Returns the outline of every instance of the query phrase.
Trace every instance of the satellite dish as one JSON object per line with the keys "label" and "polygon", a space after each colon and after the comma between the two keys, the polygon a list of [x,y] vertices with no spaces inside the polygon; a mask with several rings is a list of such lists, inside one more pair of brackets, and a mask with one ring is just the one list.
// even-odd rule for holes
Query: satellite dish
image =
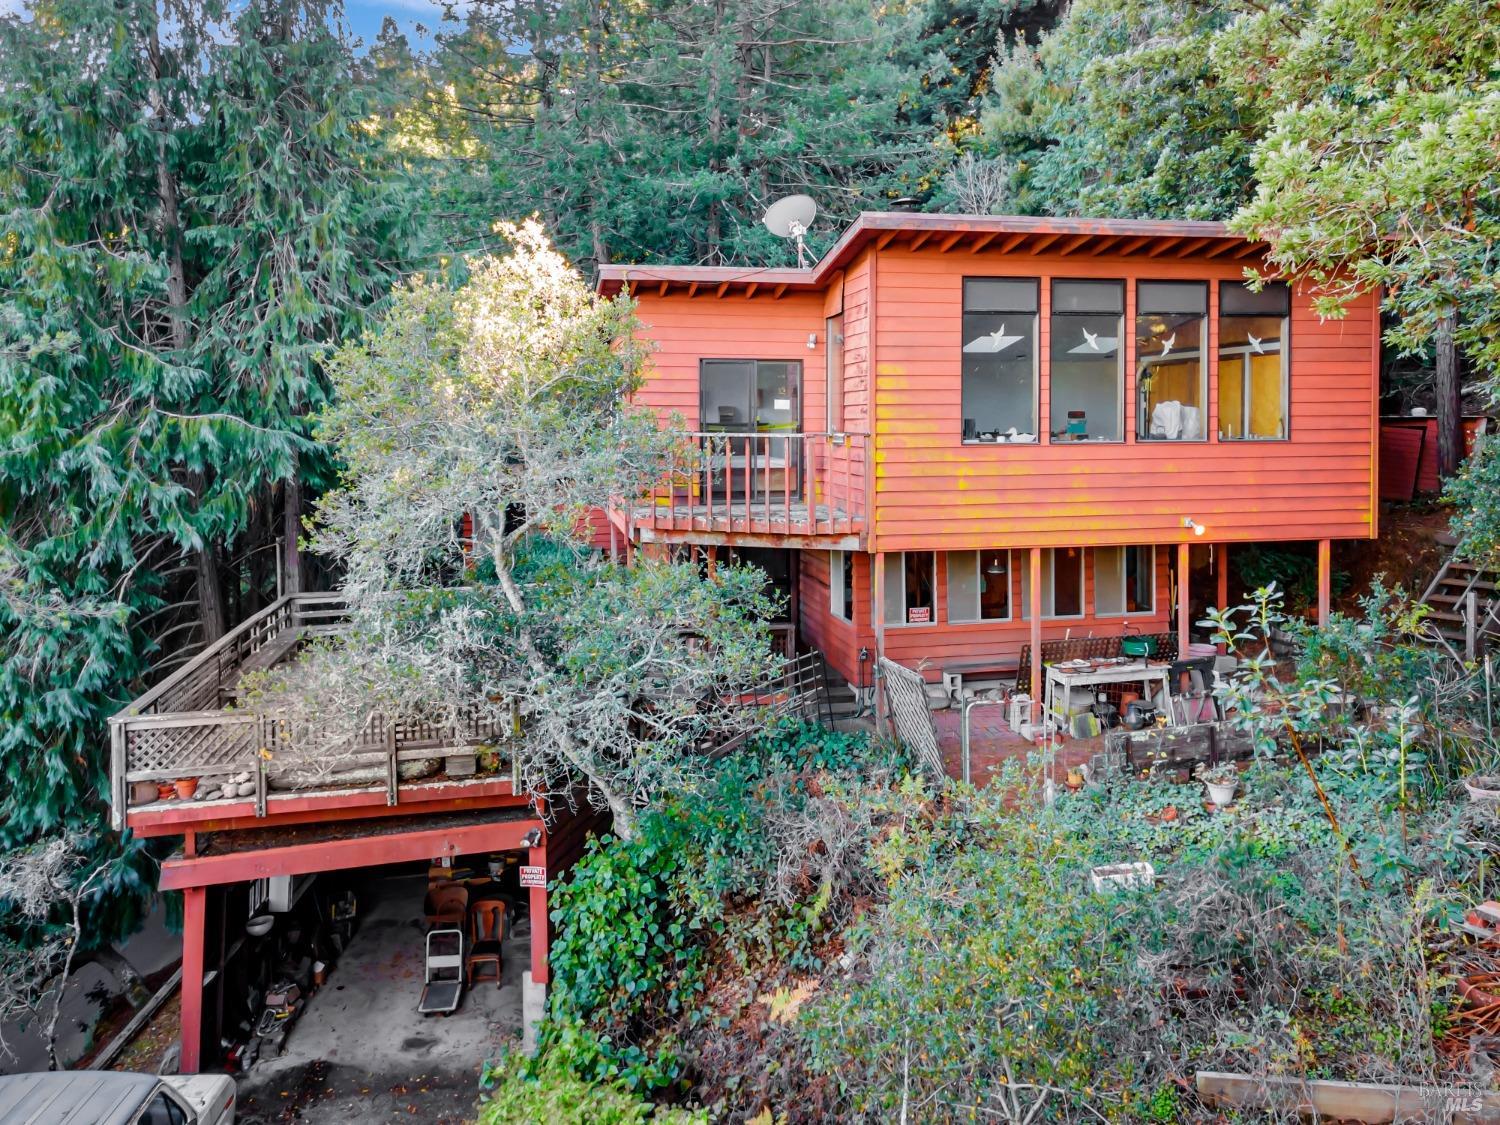
{"label": "satellite dish", "polygon": [[805,252],[804,235],[816,217],[817,209],[815,201],[804,193],[785,197],[772,204],[764,214],[762,221],[770,232],[780,238],[791,238],[796,242],[799,268],[805,265],[804,256]]}

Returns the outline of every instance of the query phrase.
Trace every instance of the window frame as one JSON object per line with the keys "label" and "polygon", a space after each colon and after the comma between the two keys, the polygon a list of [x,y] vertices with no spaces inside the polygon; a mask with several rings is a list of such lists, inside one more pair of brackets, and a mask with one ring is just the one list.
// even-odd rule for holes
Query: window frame
{"label": "window frame", "polygon": [[[1092,548],[1094,559],[1093,608],[1095,618],[1110,619],[1134,618],[1155,616],[1157,612],[1159,563],[1156,544],[1130,544],[1126,545],[1097,546]],[[1128,553],[1134,551],[1150,551],[1151,597],[1151,608],[1144,610],[1129,610],[1124,608],[1128,603],[1129,576],[1127,563]],[[1099,602],[1100,576],[1099,554],[1103,551],[1120,551],[1121,556],[1119,600],[1120,610],[1105,610]]]}
{"label": "window frame", "polygon": [[[781,358],[762,355],[753,357],[733,356],[700,356],[698,360],[697,413],[700,431],[751,435],[787,433],[803,433],[806,410],[805,404],[807,372],[805,362],[800,358]],[[715,430],[710,427],[725,425],[707,421],[703,416],[704,403],[703,386],[705,369],[712,364],[746,364],[750,365],[749,394],[746,401],[749,416],[733,430]],[[759,367],[764,364],[784,364],[795,371],[795,417],[790,431],[761,430],[757,421],[757,406],[754,400],[755,390],[759,383]]]}
{"label": "window frame", "polygon": [[[959,409],[960,443],[965,446],[978,446],[995,447],[1012,445],[1033,446],[1043,444],[1043,436],[1040,431],[1041,351],[1040,296],[1044,278],[1039,275],[964,275],[961,279],[960,294],[959,343],[960,400]],[[1030,442],[989,442],[963,437],[964,404],[963,351],[965,332],[965,318],[971,314],[977,315],[1028,316],[1031,321],[1032,354],[1031,375],[1031,418],[1034,440]],[[1033,286],[1035,310],[1030,311],[969,306],[969,283],[988,281],[1017,282],[1029,283]]]}
{"label": "window frame", "polygon": [[825,318],[826,426],[830,434],[845,432],[844,370],[845,356],[844,351],[843,312]]}
{"label": "window frame", "polygon": [[[1127,325],[1128,298],[1128,278],[1051,276],[1049,290],[1049,312],[1047,362],[1048,402],[1048,430],[1045,444],[1065,446],[1077,444],[1098,445],[1125,445],[1130,437],[1126,427],[1126,384],[1127,378],[1125,336],[1127,329],[1133,332],[1133,325]],[[1118,326],[1116,341],[1116,418],[1119,437],[1112,439],[1090,439],[1079,443],[1054,438],[1053,429],[1058,420],[1053,409],[1055,390],[1057,386],[1053,352],[1058,318],[1075,318],[1110,315],[1106,312],[1057,311],[1057,286],[1079,283],[1110,284],[1118,286],[1120,295],[1119,310],[1116,314]],[[1066,429],[1066,409],[1061,419]]]}
{"label": "window frame", "polygon": [[[882,622],[886,628],[926,628],[939,624],[938,615],[939,594],[937,581],[938,575],[935,551],[901,551],[885,553],[885,564],[888,569],[885,577],[884,602],[881,606]],[[911,608],[906,601],[906,586],[905,582],[906,560],[909,555],[927,555],[931,561],[931,578],[932,594],[931,619],[926,622],[911,622],[906,619]],[[892,592],[889,569],[893,559],[899,559],[898,570],[901,580],[895,586],[900,598],[900,615],[897,621],[890,620],[888,613]]]}
{"label": "window frame", "polygon": [[[1278,349],[1281,379],[1282,433],[1276,436],[1249,435],[1225,436],[1221,431],[1222,370],[1225,353],[1222,328],[1225,319],[1244,319],[1269,318],[1270,314],[1223,313],[1223,293],[1228,286],[1248,287],[1244,282],[1221,279],[1216,292],[1218,302],[1216,307],[1214,361],[1215,416],[1214,435],[1218,442],[1287,442],[1292,440],[1291,426],[1290,363],[1292,324],[1292,288],[1288,282],[1272,282],[1284,287],[1287,295],[1286,310],[1281,316],[1282,325]],[[1249,417],[1251,387],[1249,358],[1252,353],[1247,348],[1237,353],[1241,368],[1241,418]]]}
{"label": "window frame", "polygon": [[[1210,396],[1216,384],[1210,377],[1210,346],[1211,286],[1207,280],[1189,279],[1136,278],[1135,283],[1135,318],[1131,326],[1133,351],[1135,363],[1134,381],[1137,421],[1134,441],[1145,443],[1194,444],[1210,442]],[[1150,421],[1141,392],[1141,376],[1145,367],[1139,353],[1140,337],[1139,321],[1145,316],[1172,316],[1191,315],[1183,312],[1142,313],[1141,308],[1141,286],[1154,284],[1192,285],[1201,287],[1203,294],[1203,310],[1199,318],[1200,330],[1198,385],[1201,402],[1201,436],[1196,438],[1176,438],[1154,437],[1149,434]]]}
{"label": "window frame", "polygon": [[[840,550],[829,550],[829,570],[830,614],[834,619],[848,623],[853,623],[854,604],[852,552]],[[835,572],[838,576],[837,584],[834,580]]]}
{"label": "window frame", "polygon": [[[947,624],[985,625],[1016,621],[1014,586],[1015,563],[1013,550],[1006,548],[947,551],[945,561],[947,586],[946,590]],[[985,553],[1003,554],[1006,559],[1006,615],[998,617],[984,617],[978,587],[980,558]],[[955,559],[961,556],[972,557],[975,570],[976,606],[979,617],[954,616],[954,587],[953,576]]]}
{"label": "window frame", "polygon": [[[1072,549],[1067,547],[1043,547],[1042,564],[1042,621],[1057,620],[1067,621],[1087,619],[1089,610],[1088,572],[1085,563],[1086,548],[1078,546],[1079,588],[1079,613],[1060,615],[1055,612],[1056,598],[1056,551]],[[1021,572],[1021,611],[1018,619],[1030,621],[1030,566],[1025,566]],[[1049,601],[1054,609],[1051,613],[1048,609]]]}

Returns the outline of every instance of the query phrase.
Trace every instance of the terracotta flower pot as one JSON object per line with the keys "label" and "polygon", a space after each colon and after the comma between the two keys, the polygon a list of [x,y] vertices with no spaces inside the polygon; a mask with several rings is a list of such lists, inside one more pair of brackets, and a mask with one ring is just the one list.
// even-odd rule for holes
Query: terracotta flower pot
{"label": "terracotta flower pot", "polygon": [[162,801],[171,800],[175,795],[176,790],[172,783],[159,783],[157,786],[157,799]]}
{"label": "terracotta flower pot", "polygon": [[199,783],[196,777],[177,779],[173,784],[178,797],[185,800],[192,797],[196,791]]}

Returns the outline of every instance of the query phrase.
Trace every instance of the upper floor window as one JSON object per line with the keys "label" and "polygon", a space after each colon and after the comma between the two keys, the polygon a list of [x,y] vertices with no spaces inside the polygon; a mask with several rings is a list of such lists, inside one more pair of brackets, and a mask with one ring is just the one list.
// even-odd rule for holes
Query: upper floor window
{"label": "upper floor window", "polygon": [[948,621],[953,622],[1003,621],[1010,619],[1011,581],[1010,552],[1005,550],[951,551],[947,554],[948,602]]}
{"label": "upper floor window", "polygon": [[931,552],[896,552],[885,555],[884,621],[888,624],[929,624],[935,622],[935,555]]}
{"label": "upper floor window", "polygon": [[1271,282],[1256,293],[1243,283],[1221,282],[1220,290],[1219,331],[1218,432],[1221,440],[1285,439],[1289,435],[1288,322],[1291,292],[1285,283]]}
{"label": "upper floor window", "polygon": [[1123,372],[1121,343],[1124,287],[1121,281],[1054,280],[1052,287],[1050,394],[1050,428],[1053,441],[1123,441]]}
{"label": "upper floor window", "polygon": [[842,432],[845,427],[844,402],[844,347],[843,314],[826,318],[825,328],[827,377],[827,428],[830,433]]}
{"label": "upper floor window", "polygon": [[1155,547],[1145,546],[1094,548],[1094,594],[1096,615],[1112,616],[1153,613],[1155,608]]}
{"label": "upper floor window", "polygon": [[[1050,548],[1043,550],[1041,561],[1041,588],[1042,614],[1043,618],[1065,618],[1084,616],[1084,590],[1083,549],[1078,547],[1064,548]],[[1030,615],[1030,582],[1029,567],[1022,567],[1021,617],[1026,620]]]}
{"label": "upper floor window", "polygon": [[1207,368],[1205,347],[1207,307],[1207,283],[1198,282],[1139,281],[1137,285],[1136,334],[1136,372],[1138,437],[1149,440],[1203,440],[1206,436],[1207,414]]}
{"label": "upper floor window", "polygon": [[830,551],[829,555],[830,567],[829,583],[830,591],[830,612],[836,617],[846,621],[853,621],[854,586],[853,555],[843,551]]}
{"label": "upper floor window", "polygon": [[1035,442],[1037,438],[1037,344],[1038,280],[1034,278],[967,278],[963,286],[962,347],[961,351],[963,440],[990,442]]}
{"label": "upper floor window", "polygon": [[797,432],[801,422],[801,363],[796,361],[724,359],[704,359],[700,366],[700,421],[704,431],[738,433]]}

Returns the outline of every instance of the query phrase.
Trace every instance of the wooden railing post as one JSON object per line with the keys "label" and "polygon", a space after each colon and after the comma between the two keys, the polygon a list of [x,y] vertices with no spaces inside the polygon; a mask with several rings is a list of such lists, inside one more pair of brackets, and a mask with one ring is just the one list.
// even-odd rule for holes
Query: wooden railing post
{"label": "wooden railing post", "polygon": [[387,805],[393,807],[398,804],[398,787],[399,773],[397,757],[397,743],[394,721],[382,715],[381,720],[385,728],[385,743],[387,755]]}

